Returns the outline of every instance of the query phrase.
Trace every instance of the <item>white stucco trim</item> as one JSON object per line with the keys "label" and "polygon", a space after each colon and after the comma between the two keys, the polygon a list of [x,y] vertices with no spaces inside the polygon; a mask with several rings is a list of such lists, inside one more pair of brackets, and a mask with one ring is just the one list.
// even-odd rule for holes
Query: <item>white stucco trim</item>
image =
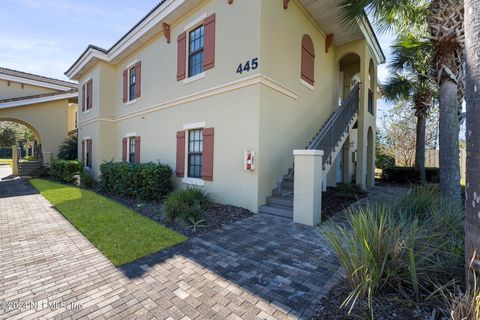
{"label": "white stucco trim", "polygon": [[42,103],[60,100],[73,98],[78,97],[78,92],[73,92],[75,93],[70,93],[58,95],[49,96],[45,97],[29,99],[14,101],[10,102],[0,103],[0,109],[10,108],[14,107],[18,107],[22,106]]}
{"label": "white stucco trim", "polygon": [[299,150],[295,150],[293,151],[293,155],[297,155],[312,156],[322,156],[324,155],[324,151],[322,150],[305,150],[301,149]]}
{"label": "white stucco trim", "polygon": [[67,86],[63,86],[45,82],[28,79],[21,77],[14,76],[10,75],[0,74],[0,79],[2,80],[29,85],[45,88],[62,91],[67,91],[72,90],[72,88]]}
{"label": "white stucco trim", "polygon": [[123,137],[125,138],[136,137],[137,135],[137,133],[135,132],[131,132],[133,133],[128,133]]}
{"label": "white stucco trim", "polygon": [[135,60],[126,65],[125,69],[131,69],[135,64],[139,62],[138,58],[137,60],[136,58]]}
{"label": "white stucco trim", "polygon": [[201,179],[195,178],[184,177],[183,179],[182,177],[182,183],[185,184],[193,185],[198,186],[203,186],[205,185],[205,181]]}
{"label": "white stucco trim", "polygon": [[377,38],[374,33],[369,22],[365,19],[369,19],[365,16],[359,23],[359,26],[361,31],[365,37],[366,39],[367,44],[369,47],[371,52],[375,59],[376,64],[379,65],[385,63],[386,59]]}
{"label": "white stucco trim", "polygon": [[314,91],[314,86],[313,86],[309,83],[302,79],[300,79],[300,83],[309,89],[313,91]]}
{"label": "white stucco trim", "polygon": [[91,137],[90,136],[86,136],[82,138],[82,141],[89,140],[91,140]]}
{"label": "white stucco trim", "polygon": [[186,25],[184,27],[184,31],[187,31],[201,24],[207,17],[207,13],[205,12],[190,22]]}
{"label": "white stucco trim", "polygon": [[120,116],[109,118],[93,118],[83,122],[80,122],[79,125],[82,125],[93,122],[97,120],[104,121],[113,121],[111,122],[123,121],[134,117],[143,115],[160,110],[175,107],[175,106],[191,102],[243,88],[257,84],[261,84],[287,96],[295,100],[299,98],[300,94],[284,85],[268,77],[261,74],[258,74],[247,77],[201,91],[156,105],[148,107]]}
{"label": "white stucco trim", "polygon": [[128,101],[123,104],[126,106],[127,106],[135,104],[137,101],[137,99],[133,99],[133,100]]}
{"label": "white stucco trim", "polygon": [[204,70],[203,72],[185,79],[182,81],[182,85],[183,83],[184,85],[198,80],[206,77],[206,73]]}
{"label": "white stucco trim", "polygon": [[206,122],[199,122],[195,123],[186,124],[183,126],[183,130],[189,130],[202,128],[206,127]]}

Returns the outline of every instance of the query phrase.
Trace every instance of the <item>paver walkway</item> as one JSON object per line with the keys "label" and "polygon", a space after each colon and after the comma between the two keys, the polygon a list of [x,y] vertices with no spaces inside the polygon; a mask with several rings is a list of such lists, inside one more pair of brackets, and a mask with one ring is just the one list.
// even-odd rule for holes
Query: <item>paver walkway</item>
{"label": "paver walkway", "polygon": [[[308,318],[316,302],[341,275],[336,259],[323,239],[319,237],[315,229],[294,224],[289,219],[258,215],[192,239],[179,246],[163,251],[120,268],[115,267],[58,212],[23,179],[0,181],[0,318],[18,319],[49,318],[150,319],[267,319]],[[8,176],[8,170],[0,166],[0,177]]]}
{"label": "paver walkway", "polygon": [[115,267],[58,212],[24,180],[11,178],[7,167],[0,165],[0,319],[26,319],[47,318],[70,319],[84,318],[93,319],[269,319],[308,318],[316,304],[342,276],[336,259],[326,243],[319,235],[317,229],[294,224],[288,219],[263,215],[258,215],[192,239],[179,246],[163,251],[120,268]]}

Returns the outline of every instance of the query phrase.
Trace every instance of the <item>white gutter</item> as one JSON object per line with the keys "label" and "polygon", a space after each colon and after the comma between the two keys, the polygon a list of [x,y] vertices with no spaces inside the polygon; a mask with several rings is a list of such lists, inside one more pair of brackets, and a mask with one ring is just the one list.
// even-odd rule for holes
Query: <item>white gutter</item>
{"label": "white gutter", "polygon": [[29,79],[21,77],[15,76],[10,75],[0,74],[0,79],[2,80],[25,84],[35,86],[62,91],[68,91],[72,90],[72,87],[64,86],[50,83],[36,80]]}
{"label": "white gutter", "polygon": [[43,103],[47,102],[60,100],[73,98],[78,97],[78,93],[76,92],[72,92],[74,93],[70,93],[50,96],[37,98],[13,101],[10,102],[0,103],[0,109],[3,109],[23,106],[28,105]]}

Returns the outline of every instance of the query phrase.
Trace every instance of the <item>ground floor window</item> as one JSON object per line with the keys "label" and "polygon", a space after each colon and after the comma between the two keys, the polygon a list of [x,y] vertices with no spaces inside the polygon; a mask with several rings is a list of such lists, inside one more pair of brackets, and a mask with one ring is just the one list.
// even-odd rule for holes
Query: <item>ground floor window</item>
{"label": "ground floor window", "polygon": [[195,178],[202,178],[202,163],[203,141],[203,129],[196,129],[188,131],[188,177]]}
{"label": "ground floor window", "polygon": [[129,152],[128,155],[128,159],[130,163],[135,163],[135,137],[130,137],[128,138],[129,148],[128,147]]}
{"label": "ground floor window", "polygon": [[84,147],[83,145],[84,151],[83,149],[84,155],[84,163],[86,168],[91,168],[92,166],[92,140],[88,139],[87,139],[85,140],[84,141]]}

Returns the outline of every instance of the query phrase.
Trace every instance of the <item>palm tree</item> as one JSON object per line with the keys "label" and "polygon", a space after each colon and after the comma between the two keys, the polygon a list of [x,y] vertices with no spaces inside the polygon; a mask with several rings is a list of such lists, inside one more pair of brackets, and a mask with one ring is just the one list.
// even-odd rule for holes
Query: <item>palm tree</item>
{"label": "palm tree", "polygon": [[440,188],[443,195],[457,201],[461,201],[460,185],[459,154],[459,144],[458,140],[460,125],[459,111],[463,97],[463,62],[464,32],[463,19],[464,13],[463,0],[391,0],[387,1],[381,0],[342,0],[340,4],[341,12],[341,19],[346,23],[351,24],[365,18],[365,11],[375,19],[377,26],[381,29],[392,27],[398,30],[409,30],[409,23],[413,26],[426,20],[430,39],[434,53],[431,63],[436,77],[439,90],[440,133],[439,137],[440,159]]}
{"label": "palm tree", "polygon": [[465,205],[466,211],[466,228],[465,249],[467,267],[475,252],[480,255],[480,159],[480,97],[478,92],[480,87],[480,37],[479,33],[480,27],[480,0],[465,0],[465,21],[466,53],[466,105],[467,133],[466,137],[467,143],[467,164],[466,201]]}
{"label": "palm tree", "polygon": [[393,48],[393,56],[392,61],[389,65],[391,75],[386,83],[382,85],[382,94],[387,100],[394,101],[406,100],[413,103],[414,108],[417,119],[416,132],[415,167],[417,175],[422,183],[426,182],[425,161],[425,148],[426,122],[435,92],[435,86],[429,74],[432,51],[430,43],[421,40],[412,35],[407,35],[402,38],[399,38]]}

